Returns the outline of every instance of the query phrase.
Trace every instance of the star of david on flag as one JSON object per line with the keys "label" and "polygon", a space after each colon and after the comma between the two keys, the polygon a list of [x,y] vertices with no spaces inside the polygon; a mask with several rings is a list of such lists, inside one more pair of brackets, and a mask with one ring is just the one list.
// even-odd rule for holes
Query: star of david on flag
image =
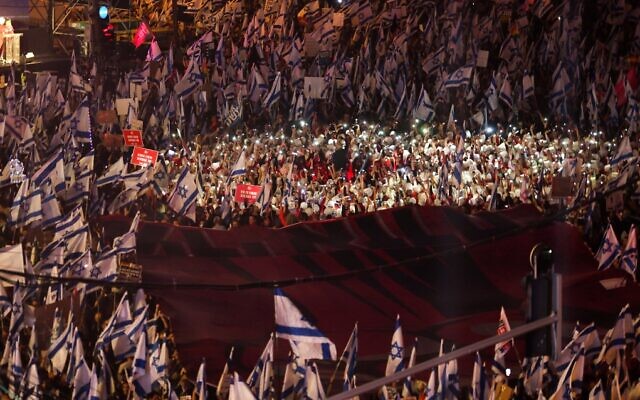
{"label": "star of david on flag", "polygon": [[391,344],[390,351],[388,357],[386,368],[385,376],[388,376],[400,371],[404,368],[404,344],[403,339],[402,328],[400,323],[400,319],[399,314],[396,319],[393,335],[391,340]]}
{"label": "star of david on flag", "polygon": [[336,351],[335,344],[328,338],[316,327],[306,319],[295,305],[284,293],[281,289],[276,289],[274,293],[276,336],[279,338],[288,339],[293,342],[294,350],[301,359],[313,359],[336,360]]}
{"label": "star of david on flag", "polygon": [[612,265],[620,255],[621,253],[620,245],[611,225],[609,225],[599,249],[595,257],[598,262],[598,270],[601,271],[605,270],[611,267]]}

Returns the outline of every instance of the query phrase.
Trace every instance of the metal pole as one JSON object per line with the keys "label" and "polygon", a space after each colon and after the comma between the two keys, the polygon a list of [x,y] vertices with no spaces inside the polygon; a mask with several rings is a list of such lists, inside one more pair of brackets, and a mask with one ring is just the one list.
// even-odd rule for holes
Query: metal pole
{"label": "metal pole", "polygon": [[563,314],[562,310],[563,305],[562,298],[562,275],[556,272],[553,276],[553,310],[557,316],[557,320],[554,325],[555,338],[554,343],[554,359],[558,360],[557,359],[560,354],[562,350],[562,344]]}
{"label": "metal pole", "polygon": [[385,385],[401,380],[405,378],[436,367],[447,362],[476,352],[484,348],[492,346],[498,343],[506,341],[533,331],[550,325],[558,321],[558,317],[554,314],[515,328],[503,334],[491,337],[463,347],[433,359],[417,364],[412,367],[396,373],[392,375],[374,380],[352,390],[338,394],[329,398],[329,400],[346,400],[378,389]]}
{"label": "metal pole", "polygon": [[173,43],[178,46],[178,4],[177,0],[172,0],[172,8],[173,30]]}

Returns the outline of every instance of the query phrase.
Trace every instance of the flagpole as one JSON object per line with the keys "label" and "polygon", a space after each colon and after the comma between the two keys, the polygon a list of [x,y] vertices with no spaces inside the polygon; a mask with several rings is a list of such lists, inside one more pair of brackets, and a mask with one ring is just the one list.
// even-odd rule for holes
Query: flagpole
{"label": "flagpole", "polygon": [[331,393],[332,387],[338,372],[340,366],[341,360],[342,359],[338,359],[335,368],[328,384],[326,394],[328,395]]}

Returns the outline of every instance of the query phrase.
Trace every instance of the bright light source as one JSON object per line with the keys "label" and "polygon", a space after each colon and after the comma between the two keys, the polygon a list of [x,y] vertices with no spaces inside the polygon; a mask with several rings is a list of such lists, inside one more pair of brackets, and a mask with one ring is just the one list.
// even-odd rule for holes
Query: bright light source
{"label": "bright light source", "polygon": [[98,11],[98,15],[102,20],[107,19],[109,15],[109,11],[108,6],[104,5],[100,5]]}
{"label": "bright light source", "polygon": [[505,372],[507,377],[509,377],[511,374],[511,370],[510,368],[506,368]]}
{"label": "bright light source", "polygon": [[4,25],[6,22],[6,21],[5,17],[1,17],[0,15],[0,25]]}
{"label": "bright light source", "polygon": [[34,58],[35,56],[33,52],[28,52],[25,54],[25,58],[28,59]]}

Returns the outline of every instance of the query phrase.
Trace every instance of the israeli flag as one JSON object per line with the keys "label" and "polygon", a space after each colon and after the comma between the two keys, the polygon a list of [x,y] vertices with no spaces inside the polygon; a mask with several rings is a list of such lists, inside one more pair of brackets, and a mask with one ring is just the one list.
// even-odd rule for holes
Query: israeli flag
{"label": "israeli flag", "polygon": [[45,228],[55,224],[61,221],[63,217],[62,216],[59,203],[55,194],[51,192],[50,184],[49,186],[48,184],[43,187],[43,191],[41,203],[42,210],[43,214],[42,223],[42,227]]}
{"label": "israeli flag", "polygon": [[598,262],[598,270],[601,271],[605,270],[611,267],[612,265],[617,259],[621,254],[620,245],[611,225],[609,225],[599,249],[597,252],[595,257]]}
{"label": "israeli flag", "polygon": [[621,265],[620,263],[621,268],[627,272],[633,277],[634,281],[636,280],[637,260],[637,255],[638,251],[637,246],[637,240],[636,227],[637,226],[633,225],[630,230],[624,252],[622,254]]}
{"label": "israeli flag", "polygon": [[577,353],[581,347],[585,347],[585,356],[589,359],[591,359],[598,355],[602,347],[598,332],[593,322],[578,333],[578,335],[570,342],[569,342],[561,352],[554,364],[558,372],[564,371],[568,366],[571,360]]}
{"label": "israeli flag", "polygon": [[301,360],[290,354],[290,359],[286,367],[283,381],[283,385],[280,397],[280,400],[292,400],[300,398],[306,389],[305,377],[306,371],[304,365],[301,365]]}
{"label": "israeli flag", "polygon": [[269,109],[275,104],[277,103],[280,98],[281,94],[281,75],[279,71],[273,83],[269,92],[265,98],[263,102],[263,107]]}
{"label": "israeli flag", "polygon": [[419,120],[428,122],[432,120],[435,115],[435,110],[427,92],[425,88],[422,87],[418,100],[414,109],[413,110],[413,118]]}
{"label": "israeli flag", "polygon": [[387,361],[385,376],[391,375],[404,369],[404,351],[405,351],[401,324],[399,314],[397,316],[392,337],[390,350]]}
{"label": "israeli flag", "polygon": [[234,177],[244,175],[246,172],[246,156],[244,151],[243,150],[231,171],[230,175],[229,176],[229,180],[233,178]]}
{"label": "israeli flag", "polygon": [[306,398],[311,399],[318,400],[322,400],[326,399],[326,397],[316,363],[307,363],[305,378],[306,384]]}
{"label": "israeli flag", "polygon": [[203,358],[202,362],[199,368],[197,375],[195,392],[196,392],[194,400],[207,400],[207,394],[205,366],[205,359]]}
{"label": "israeli flag", "polygon": [[60,150],[47,161],[32,175],[31,180],[36,186],[41,187],[45,182],[49,181],[56,194],[64,190],[65,186],[64,163],[62,150]]}
{"label": "israeli flag", "polygon": [[247,380],[247,385],[252,391],[258,395],[257,399],[265,399],[269,398],[271,383],[273,376],[273,370],[272,366],[274,358],[274,338],[271,336],[261,355]]}
{"label": "israeli flag", "polygon": [[147,350],[146,335],[140,335],[136,348],[132,368],[132,373],[129,379],[134,389],[135,394],[141,398],[145,398],[151,391],[151,385],[150,378],[147,372]]}
{"label": "israeli flag", "polygon": [[503,103],[511,109],[513,109],[513,101],[511,85],[509,80],[507,76],[503,81],[501,89],[500,88],[499,98]]}
{"label": "israeli flag", "polygon": [[91,143],[92,141],[90,121],[90,104],[88,98],[85,97],[76,110],[71,121],[71,131],[73,137],[77,143]]}
{"label": "israeli flag", "polygon": [[629,136],[625,135],[618,146],[616,155],[610,160],[610,165],[615,165],[619,163],[624,160],[631,158],[633,156],[633,152],[630,143]]}
{"label": "israeli flag", "polygon": [[54,370],[58,373],[62,373],[63,370],[66,363],[73,340],[74,325],[72,321],[73,317],[72,313],[70,311],[68,318],[67,324],[65,328],[56,339],[52,341],[48,351],[47,357],[48,357]]}
{"label": "israeli flag", "polygon": [[190,210],[191,206],[195,204],[196,199],[198,195],[198,190],[195,177],[190,171],[189,167],[185,166],[179,177],[175,187],[169,198],[168,203],[171,209],[172,209],[180,216],[184,216],[191,217]]}
{"label": "israeli flag", "polygon": [[345,363],[345,367],[343,377],[343,391],[347,391],[353,388],[353,379],[355,376],[355,369],[357,364],[358,342],[358,327],[356,322],[356,324],[341,356],[340,361]]}
{"label": "israeli flag", "polygon": [[177,96],[179,98],[187,97],[196,92],[196,90],[204,83],[204,78],[200,71],[198,63],[192,58],[189,63],[188,67],[182,79],[176,84],[174,89]]}
{"label": "israeli flag", "polygon": [[114,164],[110,165],[103,175],[96,179],[95,184],[98,187],[102,186],[107,184],[114,183],[122,179],[122,175],[125,170],[125,165],[122,157],[120,157]]}
{"label": "israeli flag", "polygon": [[444,83],[444,87],[448,89],[451,88],[456,88],[464,85],[468,85],[470,83],[473,70],[473,65],[466,65],[461,67],[452,73]]}
{"label": "israeli flag", "polygon": [[293,342],[297,350],[302,352],[297,354],[303,359],[320,358],[324,360],[336,360],[336,349],[334,343],[329,340],[322,332],[308,321],[294,304],[284,293],[281,289],[277,288],[274,292],[275,314],[276,337],[287,339]]}
{"label": "israeli flag", "polygon": [[29,179],[24,179],[12,204],[8,220],[8,226],[13,227],[19,227],[24,226],[42,219],[43,215],[41,200],[42,196],[42,190],[39,188],[33,188]]}
{"label": "israeli flag", "polygon": [[487,400],[489,393],[489,382],[481,360],[480,354],[476,351],[476,357],[475,357],[471,383],[472,395],[473,400]]}

